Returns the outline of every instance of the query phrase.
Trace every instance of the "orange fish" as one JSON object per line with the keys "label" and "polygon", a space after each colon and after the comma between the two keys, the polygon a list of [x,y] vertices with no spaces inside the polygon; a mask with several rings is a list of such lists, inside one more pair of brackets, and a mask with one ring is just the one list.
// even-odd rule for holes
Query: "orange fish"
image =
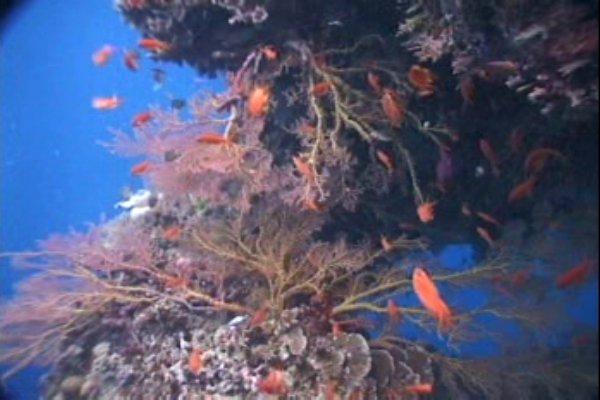
{"label": "orange fish", "polygon": [[425,202],[418,206],[417,211],[418,216],[421,222],[428,224],[432,222],[435,218],[435,207],[438,202]]}
{"label": "orange fish", "polygon": [[473,79],[471,75],[464,75],[459,82],[459,87],[461,95],[465,104],[470,105],[474,105],[476,97],[476,92],[475,85]]}
{"label": "orange fish", "polygon": [[331,92],[331,85],[329,82],[323,81],[325,82],[320,82],[314,85],[312,90],[312,94],[317,97],[321,97],[326,95]]}
{"label": "orange fish", "polygon": [[313,197],[306,197],[304,203],[305,207],[310,210],[317,212],[321,212],[325,211],[325,206],[324,204]]}
{"label": "orange fish", "polygon": [[304,122],[298,126],[297,131],[301,134],[309,136],[315,136],[316,132],[316,126],[312,125],[307,122]]}
{"label": "orange fish", "polygon": [[380,241],[380,243],[384,251],[388,252],[393,251],[395,247],[391,241],[387,238],[385,236],[381,236]]}
{"label": "orange fish", "polygon": [[430,96],[434,94],[435,90],[435,82],[437,78],[433,72],[427,68],[417,65],[413,65],[409,71],[408,78],[410,84],[416,88],[419,96],[424,97]]}
{"label": "orange fish", "polygon": [[386,152],[382,150],[377,150],[376,153],[378,160],[386,167],[387,171],[391,173],[395,168],[395,162],[392,156],[391,156]]}
{"label": "orange fish", "polygon": [[123,104],[124,100],[116,95],[111,97],[100,97],[92,99],[92,107],[99,110],[111,110],[115,109],[119,107]]}
{"label": "orange fish", "polygon": [[264,86],[256,86],[251,92],[248,98],[248,105],[247,103],[248,113],[253,117],[261,117],[265,116],[268,111],[269,104],[271,95],[268,87]]}
{"label": "orange fish", "polygon": [[324,400],[336,400],[340,399],[340,397],[337,393],[337,382],[332,380],[333,381],[328,382],[325,388],[324,393]]}
{"label": "orange fish", "polygon": [[189,283],[188,279],[181,277],[171,277],[171,276],[164,279],[165,287],[169,289],[182,289],[187,287]]}
{"label": "orange fish", "polygon": [[399,128],[404,122],[406,113],[404,104],[397,93],[389,88],[384,88],[381,100],[381,105],[384,113],[390,122],[393,127]]}
{"label": "orange fish", "polygon": [[538,148],[530,152],[526,158],[524,164],[524,169],[527,174],[534,174],[538,173],[542,171],[546,163],[549,158],[554,157],[563,160],[567,159],[564,155],[557,150],[550,148]]}
{"label": "orange fish", "polygon": [[478,234],[490,247],[494,247],[495,246],[495,242],[492,237],[488,230],[482,227],[477,227],[476,230]]}
{"label": "orange fish", "polygon": [[524,199],[532,196],[536,185],[537,181],[535,177],[531,177],[514,187],[511,191],[508,196],[508,202],[510,203]]}
{"label": "orange fish", "polygon": [[230,143],[230,141],[222,135],[221,135],[217,133],[205,133],[200,135],[199,135],[197,139],[196,140],[198,143],[207,144],[219,145],[228,144]]}
{"label": "orange fish", "polygon": [[300,157],[298,156],[294,156],[293,158],[293,162],[296,168],[300,173],[300,174],[306,178],[309,183],[313,183],[315,178],[313,170],[310,165],[306,162]]}
{"label": "orange fish", "polygon": [[138,127],[138,128],[145,125],[150,122],[153,118],[154,117],[152,112],[144,112],[138,114],[133,118],[132,125],[134,127]]}
{"label": "orange fish", "polygon": [[476,211],[476,215],[483,220],[497,226],[501,226],[501,224],[497,219],[490,215],[486,213],[478,211],[477,213]]}
{"label": "orange fish", "polygon": [[262,54],[264,55],[267,60],[272,61],[278,59],[279,55],[279,53],[277,49],[273,46],[266,46],[261,49]]}
{"label": "orange fish", "polygon": [[372,72],[368,72],[367,75],[367,81],[370,86],[377,94],[381,94],[382,90],[383,92],[383,87],[381,83],[381,79],[380,76]]}
{"label": "orange fish", "polygon": [[139,63],[140,57],[138,52],[133,50],[132,50],[125,52],[124,59],[124,63],[127,68],[132,71],[137,71],[139,68]]}
{"label": "orange fish", "polygon": [[200,374],[203,368],[202,353],[202,351],[198,349],[194,349],[191,353],[188,360],[188,369],[196,376]]}
{"label": "orange fish", "polygon": [[421,384],[417,384],[406,387],[405,391],[408,393],[413,394],[421,395],[426,394],[431,394],[433,391],[433,385],[430,383],[425,383]]}
{"label": "orange fish", "polygon": [[421,303],[439,322],[439,326],[444,329],[452,327],[453,323],[452,318],[452,314],[448,306],[441,297],[435,284],[426,271],[418,267],[413,272],[412,281],[414,290]]}
{"label": "orange fish", "polygon": [[590,259],[584,259],[581,263],[574,267],[569,270],[557,278],[556,283],[557,287],[564,289],[571,286],[578,285],[584,283],[586,279],[590,276],[593,270],[594,265],[594,261]]}
{"label": "orange fish", "polygon": [[168,228],[163,232],[163,238],[168,241],[176,241],[180,240],[181,237],[183,232],[181,228],[177,226],[173,226]]}
{"label": "orange fish", "polygon": [[397,324],[400,322],[402,314],[400,309],[395,303],[392,299],[389,299],[387,303],[387,313],[390,320],[393,324]]}
{"label": "orange fish", "polygon": [[265,394],[282,396],[286,394],[289,390],[285,375],[283,371],[276,369],[272,369],[267,377],[258,383],[258,389]]}
{"label": "orange fish", "polygon": [[154,166],[151,162],[147,161],[144,161],[140,163],[135,165],[131,168],[131,174],[137,176],[144,175],[148,173],[152,170]]}
{"label": "orange fish", "polygon": [[500,172],[498,167],[499,161],[498,157],[497,157],[496,153],[490,143],[485,139],[479,139],[479,147],[485,158],[489,161],[492,168],[492,171],[495,176],[499,176]]}
{"label": "orange fish", "polygon": [[105,45],[95,52],[92,56],[92,60],[95,65],[99,67],[104,67],[110,62],[117,50],[114,46],[109,45]]}
{"label": "orange fish", "polygon": [[138,44],[141,47],[147,50],[157,54],[165,53],[171,49],[171,45],[168,43],[155,38],[145,38],[140,40]]}

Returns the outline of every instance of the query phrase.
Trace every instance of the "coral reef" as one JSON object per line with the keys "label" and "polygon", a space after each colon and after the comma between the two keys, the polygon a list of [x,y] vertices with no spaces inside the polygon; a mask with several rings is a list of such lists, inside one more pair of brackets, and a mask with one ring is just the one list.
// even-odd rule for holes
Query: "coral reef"
{"label": "coral reef", "polygon": [[[45,395],[51,399],[140,398],[228,398],[415,399],[424,394],[439,398],[586,398],[599,390],[594,359],[544,345],[542,335],[567,318],[560,303],[544,294],[580,285],[592,274],[592,260],[570,269],[544,237],[547,228],[578,216],[565,202],[588,211],[592,206],[577,195],[597,179],[597,173],[580,174],[585,165],[597,165],[597,22],[594,4],[555,2],[524,16],[519,4],[469,1],[382,2],[375,8],[370,1],[118,0],[117,8],[145,37],[142,46],[158,59],[190,64],[202,74],[227,73],[228,90],[218,95],[198,95],[187,112],[153,110],[135,120],[131,133],[118,131],[106,148],[117,154],[145,158],[131,169],[147,186],[116,205],[125,211],[118,218],[81,233],[50,237],[34,252],[13,255],[15,265],[36,270],[0,318],[1,361],[13,364],[7,377],[33,362],[51,366],[45,382]],[[417,257],[457,239],[475,241],[487,254],[477,266],[451,272]],[[462,344],[489,339],[501,347],[502,355],[478,361],[459,356]],[[493,323],[508,323],[528,339],[516,342]],[[480,305],[461,304],[460,295],[476,289]],[[416,328],[424,340],[399,336],[399,326]],[[538,274],[535,260],[545,257],[550,267]],[[597,339],[581,345],[587,350],[597,349]],[[597,249],[590,247],[585,256],[597,260]],[[568,200],[556,193],[570,186]],[[439,342],[425,339],[434,332]]]}

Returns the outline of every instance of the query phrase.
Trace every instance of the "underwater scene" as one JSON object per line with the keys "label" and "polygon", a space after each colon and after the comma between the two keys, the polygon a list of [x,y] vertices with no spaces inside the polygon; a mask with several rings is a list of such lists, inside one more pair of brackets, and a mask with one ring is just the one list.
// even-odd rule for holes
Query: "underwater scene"
{"label": "underwater scene", "polygon": [[598,0],[31,0],[4,4],[0,29],[0,377],[0,399],[331,400],[519,400],[598,399]]}

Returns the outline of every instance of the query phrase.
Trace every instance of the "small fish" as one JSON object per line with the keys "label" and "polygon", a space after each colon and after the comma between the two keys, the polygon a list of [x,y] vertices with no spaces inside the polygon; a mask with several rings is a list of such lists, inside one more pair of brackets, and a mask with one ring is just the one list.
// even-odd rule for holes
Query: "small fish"
{"label": "small fish", "polygon": [[387,252],[390,252],[394,250],[396,248],[395,247],[391,241],[386,237],[382,235],[380,239],[380,243],[383,250]]}
{"label": "small fish", "polygon": [[138,52],[134,50],[130,50],[125,53],[124,58],[124,65],[130,70],[135,72],[135,71],[139,70],[140,63],[139,65],[140,56]]}
{"label": "small fish", "polygon": [[161,54],[171,50],[171,45],[168,43],[155,38],[144,38],[138,42],[138,46],[156,54]]}
{"label": "small fish", "polygon": [[468,204],[467,203],[463,203],[461,206],[461,213],[464,215],[469,217],[472,216],[472,212]]}
{"label": "small fish", "polygon": [[571,286],[579,285],[585,282],[586,279],[590,276],[593,271],[594,261],[590,259],[585,259],[579,264],[558,277],[556,281],[557,288],[565,289]]}
{"label": "small fish", "polygon": [[320,82],[315,84],[312,89],[312,94],[317,97],[322,97],[330,93],[331,91],[331,85],[329,82],[323,81],[325,82]]}
{"label": "small fish", "polygon": [[124,102],[123,98],[116,96],[110,97],[100,97],[92,99],[92,107],[99,110],[113,110],[120,107]]}
{"label": "small fish", "polygon": [[117,51],[117,48],[111,45],[105,45],[95,52],[92,56],[92,60],[95,65],[99,67],[103,67],[107,65],[112,59]]}
{"label": "small fish", "polygon": [[315,178],[313,170],[309,164],[300,157],[298,156],[294,156],[293,158],[293,162],[296,168],[300,173],[300,174],[306,178],[308,182],[312,184],[314,182]]}
{"label": "small fish", "polygon": [[286,395],[289,390],[288,384],[286,379],[285,372],[277,369],[272,369],[266,378],[258,382],[258,387],[259,391],[266,394],[271,395],[281,396]]}
{"label": "small fish", "polygon": [[332,380],[330,381],[329,381],[325,387],[324,394],[324,400],[339,400],[342,398],[338,395],[337,391],[337,388],[338,384],[336,381]]}
{"label": "small fish", "polygon": [[317,212],[322,212],[326,210],[325,204],[324,204],[313,197],[306,197],[304,203],[305,207],[310,210]]}
{"label": "small fish", "polygon": [[194,349],[190,354],[188,361],[188,368],[192,374],[198,376],[201,372],[203,368],[202,354],[203,354],[201,350],[199,349]]}
{"label": "small fish", "polygon": [[153,113],[149,111],[147,112],[143,112],[138,114],[134,116],[132,123],[132,126],[138,128],[143,126],[150,122],[154,117]]}
{"label": "small fish", "polygon": [[538,148],[531,151],[526,158],[524,164],[524,169],[526,173],[530,175],[538,173],[542,171],[545,166],[548,159],[552,157],[562,160],[566,160],[566,157],[562,153],[557,150],[550,148]]}
{"label": "small fish", "polygon": [[176,226],[172,226],[164,230],[163,235],[163,239],[167,240],[172,242],[180,240],[183,233],[183,231],[180,227]]}
{"label": "small fish", "polygon": [[483,220],[499,227],[501,226],[501,223],[495,218],[489,214],[479,211],[475,213],[479,218]]}
{"label": "small fish", "polygon": [[423,306],[438,320],[440,328],[445,329],[449,328],[453,326],[452,315],[450,309],[440,295],[437,287],[426,271],[418,267],[413,272],[412,281],[414,291]]}
{"label": "small fish", "polygon": [[145,175],[146,174],[150,172],[154,167],[154,166],[151,162],[147,161],[142,162],[135,165],[131,168],[131,174],[137,176]]}
{"label": "small fish", "polygon": [[384,165],[388,172],[393,172],[395,168],[395,161],[393,157],[383,150],[377,150],[376,153],[377,159]]}
{"label": "small fish", "polygon": [[404,102],[400,98],[398,94],[394,91],[388,88],[384,88],[381,100],[381,105],[384,113],[393,127],[399,128],[403,123],[405,119],[406,113]]}
{"label": "small fish", "polygon": [[435,83],[437,79],[436,75],[432,71],[425,67],[422,67],[418,65],[413,65],[410,69],[408,75],[408,79],[410,84],[417,89],[418,95],[422,97],[427,97],[433,95],[435,91]]}
{"label": "small fish", "polygon": [[534,177],[530,177],[513,188],[509,194],[507,201],[510,203],[512,203],[532,196],[534,192],[535,186],[537,183],[537,179]]}
{"label": "small fish", "polygon": [[164,282],[165,284],[165,288],[170,289],[185,289],[189,284],[189,280],[183,277],[174,277],[170,276],[166,278],[165,278]]}
{"label": "small fish", "polygon": [[390,320],[392,324],[397,324],[400,322],[401,318],[402,317],[400,308],[398,307],[392,299],[389,299],[387,303],[387,313]]}
{"label": "small fish", "polygon": [[477,226],[476,231],[481,238],[491,247],[495,247],[495,242],[492,237],[488,230],[482,227],[478,227]]}
{"label": "small fish", "polygon": [[405,388],[405,392],[411,394],[423,395],[424,394],[429,394],[433,393],[433,385],[430,383],[425,383],[421,384],[417,384],[409,386]]}
{"label": "small fish", "polygon": [[503,60],[501,61],[491,61],[486,64],[486,68],[487,72],[492,74],[497,73],[510,73],[510,74],[518,72],[520,66],[515,62],[508,60]]}
{"label": "small fish", "polygon": [[499,160],[496,153],[490,143],[485,139],[479,139],[479,147],[481,151],[485,157],[489,162],[492,168],[493,174],[498,177],[500,173],[498,165],[499,164]]}
{"label": "small fish", "polygon": [[296,128],[298,133],[308,136],[312,137],[316,135],[316,126],[313,125],[307,122],[305,122],[301,124]]}
{"label": "small fish", "polygon": [[222,135],[221,135],[217,133],[206,133],[199,135],[199,137],[195,140],[199,143],[206,144],[219,145],[223,145],[230,144],[230,140],[229,140]]}
{"label": "small fish", "polygon": [[262,48],[261,51],[267,60],[272,61],[277,60],[279,57],[279,51],[274,46],[270,45]]}
{"label": "small fish", "polygon": [[266,115],[268,111],[271,95],[269,88],[265,86],[257,86],[251,91],[247,102],[247,106],[248,112],[251,117],[262,117]]}
{"label": "small fish", "polygon": [[435,209],[437,202],[424,202],[418,206],[417,211],[418,217],[421,222],[427,224],[432,222],[435,218]]}
{"label": "small fish", "polygon": [[332,333],[332,335],[334,339],[338,339],[343,335],[344,331],[341,323],[337,321],[333,321],[331,325]]}
{"label": "small fish", "polygon": [[374,73],[369,71],[367,74],[367,81],[370,86],[377,94],[381,94],[383,90],[383,87],[381,83],[381,79],[380,76]]}

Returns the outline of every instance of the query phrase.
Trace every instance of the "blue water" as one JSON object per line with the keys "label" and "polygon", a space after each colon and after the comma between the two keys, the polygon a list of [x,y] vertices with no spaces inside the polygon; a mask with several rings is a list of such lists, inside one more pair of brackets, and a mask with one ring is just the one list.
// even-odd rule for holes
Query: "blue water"
{"label": "blue water", "polygon": [[[96,68],[91,61],[91,54],[105,44],[134,48],[141,35],[121,20],[109,0],[39,0],[27,2],[10,16],[2,35],[0,49],[0,131],[2,155],[1,171],[0,252],[32,249],[37,241],[54,232],[66,232],[70,227],[83,228],[87,222],[98,222],[103,214],[109,217],[115,213],[113,206],[119,199],[122,188],[139,186],[140,182],[129,175],[129,168],[136,160],[124,160],[111,155],[96,142],[111,139],[107,127],[129,130],[132,116],[153,104],[168,107],[173,98],[187,98],[201,90],[222,90],[223,80],[200,80],[192,69],[142,58],[140,70],[134,73],[126,69],[119,56],[104,68]],[[15,399],[34,399],[38,397],[36,388],[41,369],[31,368],[19,375],[8,384]],[[92,97],[114,95],[124,96],[126,104],[120,109],[103,113],[90,107]],[[4,300],[12,294],[14,283],[23,276],[23,272],[9,270],[3,260],[0,269],[0,292]],[[152,68],[162,68],[168,75],[161,90],[154,90]]]}

